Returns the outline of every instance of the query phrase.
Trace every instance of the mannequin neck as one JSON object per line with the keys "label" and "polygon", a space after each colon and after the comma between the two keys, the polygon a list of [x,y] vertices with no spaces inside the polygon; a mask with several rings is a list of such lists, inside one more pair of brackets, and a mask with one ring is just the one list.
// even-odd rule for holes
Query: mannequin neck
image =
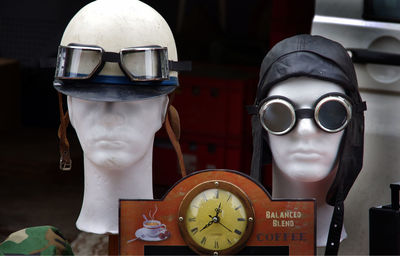
{"label": "mannequin neck", "polygon": [[150,148],[146,151],[145,155],[128,168],[122,170],[118,169],[103,168],[96,165],[92,162],[84,155],[84,177],[85,181],[83,202],[80,214],[76,223],[77,228],[82,231],[100,234],[118,234],[118,229],[119,199],[153,199],[152,172],[152,160],[153,144],[150,142]]}
{"label": "mannequin neck", "polygon": [[[335,178],[337,170],[337,164],[332,170],[327,177],[319,181],[313,182],[303,182],[288,176],[279,169],[277,165],[273,162],[273,181],[272,188],[273,186],[272,196],[274,199],[281,198],[294,198],[305,199],[314,198],[316,203],[317,228],[316,229],[317,232],[316,237],[317,241],[316,242],[317,247],[325,247],[328,237],[331,220],[333,213],[334,207],[326,203],[326,196],[329,189]],[[340,242],[348,236],[343,225]]]}

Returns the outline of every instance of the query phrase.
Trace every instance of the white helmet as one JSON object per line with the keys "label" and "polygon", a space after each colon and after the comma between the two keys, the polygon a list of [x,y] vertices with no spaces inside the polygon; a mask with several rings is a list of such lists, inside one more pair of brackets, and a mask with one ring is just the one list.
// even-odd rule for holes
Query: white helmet
{"label": "white helmet", "polygon": [[171,93],[178,85],[177,72],[185,68],[183,64],[177,62],[177,53],[173,35],[168,25],[161,15],[148,5],[136,0],[97,0],[87,5],[78,12],[69,23],[63,35],[58,54],[54,86],[61,93],[82,99],[102,101],[123,101],[147,98]]}
{"label": "white helmet", "polygon": [[[190,63],[177,61],[177,52],[173,35],[167,23],[159,13],[149,6],[137,0],[97,0],[83,7],[71,20],[64,32],[58,53],[55,77],[53,85],[58,92],[70,96],[87,100],[115,102],[120,101],[130,101],[165,95],[174,91],[178,85],[177,71],[190,70]],[[63,113],[62,106],[62,97],[59,93],[61,117],[61,123],[59,131],[61,158],[61,169],[68,169],[69,155],[68,144],[65,133],[68,122],[68,115]]]}

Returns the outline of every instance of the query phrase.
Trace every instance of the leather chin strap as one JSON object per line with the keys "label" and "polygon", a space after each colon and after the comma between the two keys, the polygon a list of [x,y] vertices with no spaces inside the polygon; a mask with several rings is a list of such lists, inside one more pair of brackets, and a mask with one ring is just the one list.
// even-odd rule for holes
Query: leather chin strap
{"label": "leather chin strap", "polygon": [[325,251],[325,255],[338,255],[338,254],[340,243],[341,234],[343,225],[344,209],[344,205],[343,201],[336,201],[330,225],[326,247]]}
{"label": "leather chin strap", "polygon": [[[180,145],[179,141],[180,137],[180,122],[179,115],[176,109],[170,104],[172,100],[174,95],[168,95],[169,99],[169,103],[164,124],[169,138],[176,153],[180,170],[182,177],[186,176],[186,171],[184,163],[183,156]],[[60,119],[60,125],[58,131],[59,144],[60,158],[60,163],[59,168],[63,171],[70,171],[72,167],[72,161],[70,157],[69,147],[69,143],[67,137],[67,129],[69,122],[69,118],[68,111],[64,112],[63,107],[63,103],[62,94],[58,92],[59,103]]]}
{"label": "leather chin strap", "polygon": [[70,171],[72,167],[72,161],[70,157],[69,144],[67,137],[67,129],[69,122],[69,116],[68,111],[64,113],[63,106],[63,102],[62,95],[59,91],[58,93],[59,103],[60,121],[60,125],[58,131],[59,144],[60,160],[59,166],[60,170],[65,171]]}
{"label": "leather chin strap", "polygon": [[168,110],[166,115],[165,126],[168,136],[175,150],[177,156],[178,164],[182,177],[186,177],[186,173],[183,156],[180,145],[179,141],[180,137],[180,121],[178,113],[176,109],[171,105],[169,105]]}

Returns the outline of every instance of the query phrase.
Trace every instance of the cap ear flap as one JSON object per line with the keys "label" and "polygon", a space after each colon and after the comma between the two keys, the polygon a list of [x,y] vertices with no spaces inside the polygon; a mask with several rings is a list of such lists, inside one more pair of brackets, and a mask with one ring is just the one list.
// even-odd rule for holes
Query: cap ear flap
{"label": "cap ear flap", "polygon": [[262,175],[262,166],[263,158],[264,144],[264,140],[262,136],[263,129],[259,120],[258,115],[253,115],[251,119],[252,128],[253,146],[253,150],[251,166],[250,176],[256,180],[260,182],[261,182],[263,178]]}
{"label": "cap ear flap", "polygon": [[[347,127],[344,133],[338,158],[339,160],[338,171],[335,178],[327,194],[326,200],[328,204],[333,206],[338,199],[338,193],[340,192],[343,196],[342,200],[346,200],[345,199],[361,170],[363,161],[364,127],[364,115],[359,113],[353,116],[353,118]],[[339,188],[340,186],[343,191],[342,192]]]}

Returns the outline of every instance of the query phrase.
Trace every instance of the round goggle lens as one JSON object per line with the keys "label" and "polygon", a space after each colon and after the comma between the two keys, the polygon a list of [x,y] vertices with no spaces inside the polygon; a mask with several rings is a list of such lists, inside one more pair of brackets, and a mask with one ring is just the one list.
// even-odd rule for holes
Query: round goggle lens
{"label": "round goggle lens", "polygon": [[269,132],[277,134],[281,134],[287,132],[294,124],[294,110],[287,105],[278,100],[274,102],[267,102],[263,109],[263,110],[260,116],[261,117],[261,121],[263,125]]}
{"label": "round goggle lens", "polygon": [[324,130],[333,132],[337,131],[341,129],[346,125],[348,118],[348,111],[341,101],[331,100],[327,101],[320,105],[317,115],[317,119],[319,124]]}

